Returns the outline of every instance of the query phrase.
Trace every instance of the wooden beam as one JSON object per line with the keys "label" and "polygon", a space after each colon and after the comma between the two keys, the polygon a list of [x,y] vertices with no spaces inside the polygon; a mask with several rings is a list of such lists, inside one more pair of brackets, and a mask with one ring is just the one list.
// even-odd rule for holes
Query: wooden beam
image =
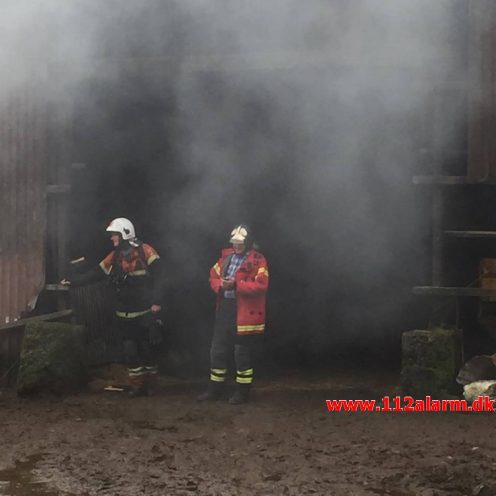
{"label": "wooden beam", "polygon": [[413,176],[413,183],[417,185],[444,185],[448,186],[453,185],[475,185],[479,184],[488,185],[496,185],[496,178],[483,178],[479,177],[459,176]]}
{"label": "wooden beam", "polygon": [[22,327],[31,322],[49,321],[61,319],[69,317],[73,315],[73,309],[69,309],[47,314],[41,315],[18,320],[7,324],[0,325],[0,332],[13,329],[13,328]]}
{"label": "wooden beam", "polygon": [[463,297],[496,297],[496,290],[473,287],[452,287],[430,286],[417,286],[412,289],[414,295],[433,296],[445,296],[454,297],[458,296]]}
{"label": "wooden beam", "polygon": [[45,290],[50,291],[62,291],[64,292],[69,291],[69,286],[61,284],[46,284],[44,288]]}
{"label": "wooden beam", "polygon": [[[423,76],[417,76],[419,69],[425,69],[425,61],[422,56],[399,57],[395,60],[377,53],[372,57],[364,58],[360,51],[339,50],[333,42],[327,47],[311,50],[266,50],[255,52],[218,53],[197,55],[192,54],[141,56],[110,56],[91,59],[91,68],[97,73],[104,73],[124,68],[128,71],[134,71],[142,73],[167,75],[172,71],[186,73],[209,71],[236,72],[278,70],[309,70],[314,69],[369,70],[371,74],[383,74],[387,69],[395,72],[400,71],[410,72],[413,78],[421,83],[425,80]],[[466,91],[467,83],[465,74],[456,80],[447,80],[444,76],[441,68],[452,63],[444,57],[436,61],[430,60],[430,79],[447,89]],[[65,77],[69,70],[74,77],[79,73],[83,74],[89,70],[84,64],[77,66],[69,66],[63,63],[52,62],[48,69],[52,76]]]}
{"label": "wooden beam", "polygon": [[55,194],[66,193],[70,192],[71,188],[71,184],[52,184],[46,186],[46,193],[49,194]]}
{"label": "wooden beam", "polygon": [[462,238],[496,238],[496,231],[469,230],[446,230],[444,232],[445,236],[449,237]]}

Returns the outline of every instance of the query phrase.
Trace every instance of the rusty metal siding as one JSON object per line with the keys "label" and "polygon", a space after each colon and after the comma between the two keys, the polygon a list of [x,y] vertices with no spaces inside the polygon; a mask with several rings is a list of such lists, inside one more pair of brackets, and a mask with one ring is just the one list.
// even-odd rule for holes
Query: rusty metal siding
{"label": "rusty metal siding", "polygon": [[496,4],[493,0],[471,0],[469,4],[469,20],[470,24],[468,61],[469,67],[469,124],[468,139],[469,143],[468,176],[483,178],[496,177],[496,141],[494,137],[496,130]]}
{"label": "rusty metal siding", "polygon": [[46,107],[38,100],[34,87],[25,86],[11,91],[0,99],[0,290],[0,324],[11,322],[27,311],[44,285],[45,269],[46,209],[45,189],[46,185]]}

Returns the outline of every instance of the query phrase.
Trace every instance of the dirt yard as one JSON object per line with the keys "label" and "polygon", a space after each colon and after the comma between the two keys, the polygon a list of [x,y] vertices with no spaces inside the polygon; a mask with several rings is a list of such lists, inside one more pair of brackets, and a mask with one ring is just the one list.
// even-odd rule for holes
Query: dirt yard
{"label": "dirt yard", "polygon": [[396,394],[397,375],[363,373],[317,374],[289,372],[276,378],[258,381],[255,400],[247,406],[232,406],[224,402],[198,404],[194,399],[200,388],[200,384],[162,378],[159,394],[152,398],[130,399],[122,393],[95,391],[62,399],[47,398],[18,399],[5,392],[0,397],[0,494],[13,496],[98,495],[319,495],[362,495],[425,496],[496,495],[496,447],[494,414],[430,413],[395,414],[371,413],[328,413],[324,400],[334,398],[374,398]]}

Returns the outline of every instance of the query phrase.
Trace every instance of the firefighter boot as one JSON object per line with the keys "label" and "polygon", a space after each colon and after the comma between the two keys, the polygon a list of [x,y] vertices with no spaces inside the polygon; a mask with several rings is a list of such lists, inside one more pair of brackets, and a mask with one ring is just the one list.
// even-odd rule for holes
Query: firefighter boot
{"label": "firefighter boot", "polygon": [[236,383],[234,394],[229,398],[229,404],[235,405],[245,403],[247,403],[249,400],[251,384],[242,384]]}
{"label": "firefighter boot", "polygon": [[156,392],[157,381],[158,375],[158,366],[145,366],[146,373],[145,380],[145,390],[147,396],[154,396]]}
{"label": "firefighter boot", "polygon": [[206,391],[197,397],[197,401],[201,402],[206,401],[215,401],[220,399],[223,393],[224,389],[224,382],[209,381],[208,386]]}
{"label": "firefighter boot", "polygon": [[147,394],[146,387],[146,378],[145,374],[144,367],[139,367],[132,369],[128,369],[129,379],[129,390],[128,395],[131,397],[145,396]]}

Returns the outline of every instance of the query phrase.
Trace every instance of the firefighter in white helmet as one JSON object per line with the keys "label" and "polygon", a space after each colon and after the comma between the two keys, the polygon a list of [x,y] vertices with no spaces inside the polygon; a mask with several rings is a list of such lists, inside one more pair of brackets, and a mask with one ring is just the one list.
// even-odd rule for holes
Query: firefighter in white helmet
{"label": "firefighter in white helmet", "polygon": [[115,322],[122,335],[128,369],[130,392],[133,396],[151,394],[158,373],[156,351],[163,338],[162,333],[163,322],[161,318],[164,293],[164,288],[159,255],[153,247],[139,240],[136,235],[133,223],[128,218],[117,218],[112,220],[106,229],[110,236],[114,249],[101,261],[99,265],[85,274],[75,275],[69,280],[62,281],[63,284],[83,285],[108,276],[112,282],[116,293]]}
{"label": "firefighter in white helmet", "polygon": [[213,336],[210,352],[210,379],[207,391],[198,397],[199,401],[217,400],[223,395],[228,371],[229,356],[233,348],[236,368],[236,374],[234,394],[229,399],[230,404],[238,404],[248,401],[254,373],[252,359],[253,343],[264,332],[265,326],[266,295],[269,279],[267,261],[262,254],[255,250],[249,227],[241,223],[232,230],[229,240],[232,246],[223,250],[219,259],[210,271],[210,285],[217,297],[217,309]]}
{"label": "firefighter in white helmet", "polygon": [[133,240],[136,238],[135,230],[134,226],[130,220],[126,218],[114,218],[106,229],[107,232],[112,233],[117,233],[121,235],[122,240],[126,241]]}

